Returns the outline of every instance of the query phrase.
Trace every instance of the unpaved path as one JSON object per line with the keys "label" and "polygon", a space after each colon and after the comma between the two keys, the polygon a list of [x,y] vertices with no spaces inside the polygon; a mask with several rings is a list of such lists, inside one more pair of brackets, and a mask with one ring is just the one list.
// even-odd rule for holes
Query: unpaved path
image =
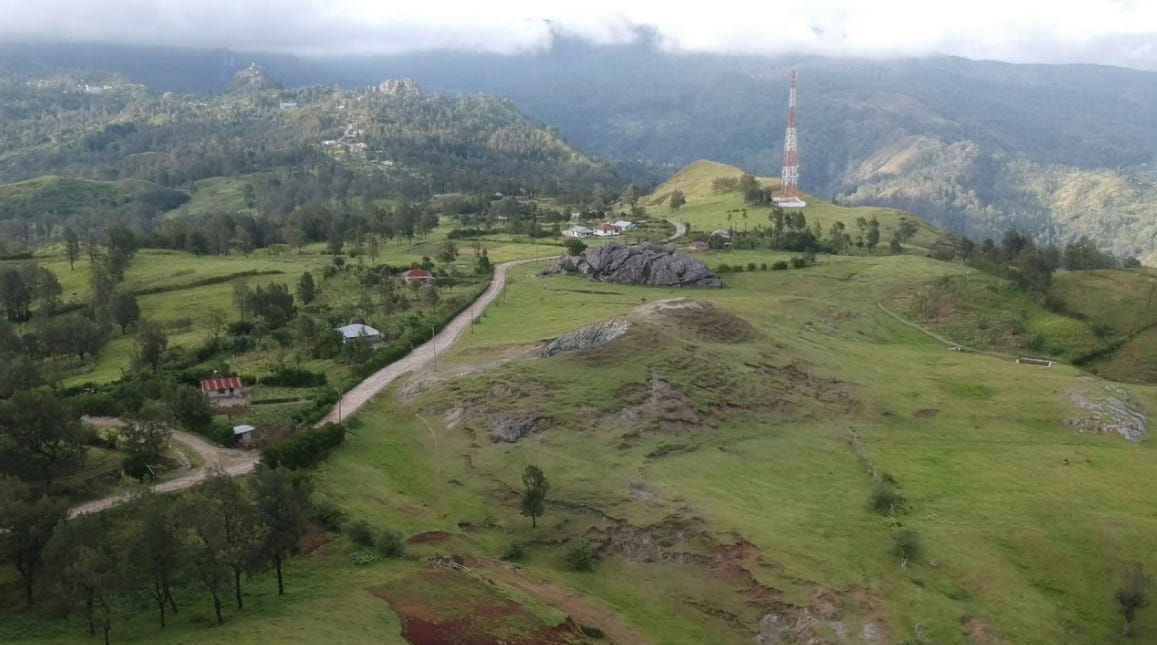
{"label": "unpaved path", "polygon": [[[224,448],[214,445],[195,435],[181,431],[173,431],[172,439],[192,449],[199,454],[203,462],[200,468],[192,474],[158,483],[151,489],[157,492],[167,492],[184,489],[193,486],[207,478],[210,474],[219,470],[231,476],[237,476],[251,472],[257,463],[258,456],[256,452]],[[125,493],[88,502],[75,507],[69,512],[72,517],[105,510],[128,500],[132,493]],[[101,418],[86,420],[95,425],[107,427],[123,424],[119,419]]]}
{"label": "unpaved path", "polygon": [[504,583],[521,590],[565,613],[579,624],[596,627],[603,631],[609,641],[619,645],[647,645],[655,641],[623,622],[614,612],[600,608],[585,599],[576,592],[568,592],[546,580],[530,574],[527,570],[498,561],[483,558],[471,559],[470,564],[478,571],[482,571]]}
{"label": "unpaved path", "polygon": [[675,233],[665,241],[673,241],[685,235],[687,231],[687,224],[681,223],[671,220],[667,220],[668,222],[675,226]]}
{"label": "unpaved path", "polygon": [[[356,412],[375,395],[387,387],[400,376],[423,367],[437,356],[449,350],[475,318],[500,295],[505,285],[509,269],[524,264],[554,258],[537,258],[507,262],[497,265],[490,286],[471,306],[456,317],[431,340],[415,349],[407,355],[375,373],[346,393],[326,416],[317,425],[337,421]],[[174,430],[173,439],[193,449],[202,457],[203,463],[200,469],[195,473],[156,484],[152,489],[157,492],[170,492],[192,487],[203,481],[212,473],[219,470],[231,476],[239,476],[253,472],[259,459],[258,452],[224,448],[213,445],[195,435]],[[131,494],[126,493],[88,502],[74,507],[69,514],[75,516],[102,511],[126,501]],[[89,417],[84,420],[93,426],[104,427],[124,425],[122,420],[109,417]]]}
{"label": "unpaved path", "polygon": [[354,413],[374,396],[403,374],[420,369],[437,356],[444,353],[453,346],[475,318],[479,316],[501,293],[505,285],[508,270],[522,264],[553,259],[549,257],[507,262],[496,266],[490,286],[471,306],[456,317],[431,339],[402,358],[381,369],[344,394],[339,401],[319,423],[337,422],[341,419]]}

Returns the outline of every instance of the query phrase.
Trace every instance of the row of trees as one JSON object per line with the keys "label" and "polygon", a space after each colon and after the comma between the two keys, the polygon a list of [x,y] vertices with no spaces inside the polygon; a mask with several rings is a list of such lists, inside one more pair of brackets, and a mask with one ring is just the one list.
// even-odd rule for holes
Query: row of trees
{"label": "row of trees", "polygon": [[284,562],[299,550],[313,514],[311,481],[305,474],[286,470],[260,469],[244,483],[219,473],[188,493],[166,498],[144,492],[114,511],[71,517],[62,501],[35,495],[24,483],[12,478],[0,479],[0,557],[17,569],[24,584],[27,603],[32,606],[40,595],[49,597],[66,611],[83,615],[90,636],[102,630],[106,644],[114,622],[132,612],[143,600],[155,608],[161,628],[165,627],[169,614],[178,612],[185,599],[198,595],[212,605],[217,624],[224,623],[223,607],[230,596],[238,611],[244,608],[243,580],[271,568],[276,574],[278,595],[285,594]]}

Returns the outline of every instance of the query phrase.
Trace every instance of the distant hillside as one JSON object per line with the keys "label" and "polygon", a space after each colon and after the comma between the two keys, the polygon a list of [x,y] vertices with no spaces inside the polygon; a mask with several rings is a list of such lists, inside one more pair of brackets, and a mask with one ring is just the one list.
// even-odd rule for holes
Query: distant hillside
{"label": "distant hillside", "polygon": [[314,86],[270,90],[273,79],[257,67],[242,74],[238,92],[211,96],[156,94],[118,77],[74,73],[31,79],[0,76],[0,219],[28,221],[43,216],[62,218],[82,211],[94,215],[126,210],[144,221],[180,206],[196,195],[184,212],[246,211],[282,216],[301,206],[351,198],[423,200],[436,193],[585,194],[599,185],[617,188],[619,182],[613,170],[582,155],[564,141],[558,132],[521,113],[510,101],[482,95],[449,96],[424,91],[412,81],[401,80],[349,91]]}
{"label": "distant hillside", "polygon": [[[690,225],[693,231],[707,232],[717,229],[745,230],[768,226],[771,205],[748,205],[741,194],[735,191],[719,192],[715,186],[716,179],[725,178],[739,179],[745,172],[737,167],[709,160],[698,160],[679,171],[643,199],[650,211]],[[904,221],[910,222],[916,231],[909,241],[910,246],[927,249],[944,236],[944,232],[913,214],[894,209],[871,207],[847,207],[832,203],[809,194],[803,194],[808,206],[802,210],[809,224],[819,224],[825,233],[837,222],[844,224],[847,230],[855,232],[857,220],[879,220],[882,239],[888,240]],[[671,194],[677,189],[684,194],[687,203],[674,213],[669,207]],[[779,179],[756,178],[764,188],[776,189],[779,185]]]}
{"label": "distant hillside", "polygon": [[363,59],[306,60],[283,56],[227,52],[84,46],[0,46],[0,69],[111,69],[159,89],[223,90],[237,70],[253,60],[289,85],[308,83],[366,85],[386,77],[410,77],[438,92],[487,92],[513,101],[526,113],[556,126],[577,148],[602,158],[665,166],[668,173],[699,158],[713,158],[767,175],[777,175],[785,117],[788,70],[798,67],[802,187],[811,193],[847,203],[899,208],[919,213],[948,230],[978,238],[997,236],[1008,227],[1024,228],[1057,243],[1088,234],[1120,256],[1134,255],[1157,264],[1157,238],[1151,224],[1157,214],[1157,191],[1150,168],[1157,160],[1157,73],[1086,65],[1018,65],[951,58],[864,60],[673,54],[642,43],[598,46],[557,35],[550,50],[519,56],[432,52]]}

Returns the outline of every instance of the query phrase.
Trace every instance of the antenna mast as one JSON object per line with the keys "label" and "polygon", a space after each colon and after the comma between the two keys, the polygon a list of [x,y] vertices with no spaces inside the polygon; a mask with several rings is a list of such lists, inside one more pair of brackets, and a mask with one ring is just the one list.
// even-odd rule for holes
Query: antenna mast
{"label": "antenna mast", "polygon": [[799,198],[798,187],[799,174],[797,126],[796,121],[797,71],[793,69],[790,76],[789,105],[787,126],[785,131],[783,164],[780,190],[774,201],[782,207],[793,207],[802,208],[807,204]]}

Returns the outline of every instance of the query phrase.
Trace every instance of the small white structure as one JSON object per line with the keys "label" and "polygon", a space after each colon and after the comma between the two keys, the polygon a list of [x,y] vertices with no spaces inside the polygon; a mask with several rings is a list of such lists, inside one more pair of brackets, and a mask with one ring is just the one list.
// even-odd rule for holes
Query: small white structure
{"label": "small white structure", "polygon": [[589,238],[596,234],[592,229],[584,226],[575,226],[563,232],[563,235],[567,237],[578,238]]}
{"label": "small white structure", "polygon": [[233,427],[233,433],[235,444],[245,447],[251,446],[254,437],[255,427],[251,425],[238,425]]}
{"label": "small white structure", "polygon": [[730,240],[731,235],[729,231],[720,229],[714,231],[709,235],[712,237],[718,237],[724,240]]}
{"label": "small white structure", "polygon": [[623,231],[628,231],[636,229],[636,225],[633,221],[620,220],[613,223],[613,225],[619,228]]}
{"label": "small white structure", "polygon": [[381,341],[381,332],[370,326],[359,323],[353,323],[336,329],[343,335],[343,342],[351,342],[363,338],[371,343],[376,343]]}
{"label": "small white structure", "polygon": [[620,227],[610,224],[604,223],[596,226],[594,230],[594,235],[598,237],[606,237],[617,236],[621,234],[622,230]]}
{"label": "small white structure", "polygon": [[201,388],[213,406],[218,407],[230,407],[248,404],[248,396],[240,378],[236,376],[224,377],[218,371],[214,371],[210,378],[201,381]]}
{"label": "small white structure", "polygon": [[798,197],[778,197],[773,197],[773,202],[780,207],[785,209],[792,208],[802,208],[806,207],[806,202]]}

